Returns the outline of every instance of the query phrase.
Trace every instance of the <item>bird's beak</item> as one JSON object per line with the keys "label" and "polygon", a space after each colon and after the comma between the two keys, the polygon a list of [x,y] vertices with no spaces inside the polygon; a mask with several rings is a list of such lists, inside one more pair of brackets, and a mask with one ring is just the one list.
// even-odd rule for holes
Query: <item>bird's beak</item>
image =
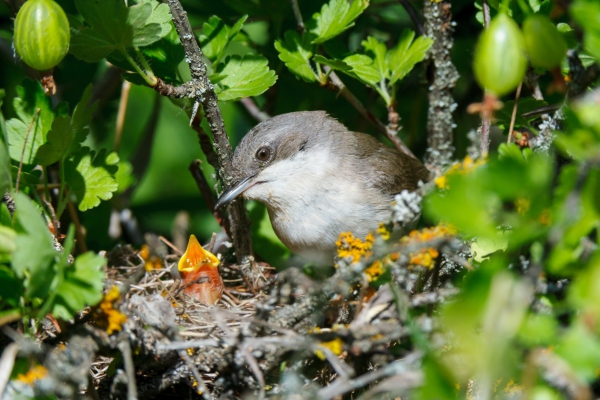
{"label": "bird's beak", "polygon": [[215,206],[215,210],[227,205],[232,202],[232,201],[255,183],[253,179],[255,176],[249,176],[226,190],[220,197],[217,202]]}

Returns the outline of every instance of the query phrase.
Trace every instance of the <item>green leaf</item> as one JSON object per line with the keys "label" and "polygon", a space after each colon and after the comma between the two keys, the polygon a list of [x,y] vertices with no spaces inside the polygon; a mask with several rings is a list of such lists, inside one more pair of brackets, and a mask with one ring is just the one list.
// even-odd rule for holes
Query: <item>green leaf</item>
{"label": "green leaf", "polygon": [[312,82],[316,81],[316,75],[310,65],[309,61],[314,52],[314,46],[310,43],[312,35],[305,33],[301,36],[295,31],[286,31],[284,35],[284,40],[275,40],[275,47],[279,53],[280,60],[284,62],[287,68],[293,73],[307,82]]}
{"label": "green leaf", "polygon": [[16,209],[14,216],[15,228],[17,235],[15,240],[16,248],[13,254],[12,266],[17,277],[25,279],[26,296],[30,298],[37,297],[44,299],[47,295],[54,276],[52,269],[52,264],[56,253],[54,249],[52,238],[45,221],[35,204],[24,193],[20,193],[15,197]]}
{"label": "green leaf", "polygon": [[217,74],[226,76],[216,85],[216,91],[221,101],[236,100],[250,96],[256,96],[261,94],[274,84],[277,78],[274,71],[269,69],[267,59],[261,56],[253,56],[247,55],[242,57],[235,55],[227,59],[224,64],[220,64],[217,68]]}
{"label": "green leaf", "polygon": [[5,89],[0,89],[0,192],[3,193],[7,190],[10,190],[12,187],[12,181],[10,171],[10,156],[8,150],[8,140],[7,136],[5,120],[3,115],[1,111],[1,108],[5,94]]}
{"label": "green leaf", "polygon": [[118,185],[117,193],[121,193],[128,189],[132,185],[136,183],[136,179],[133,173],[133,168],[132,164],[126,161],[120,161],[118,165],[118,170],[115,175],[115,179]]}
{"label": "green leaf", "polygon": [[597,62],[600,62],[600,24],[597,23],[600,21],[600,3],[594,0],[576,0],[569,9],[572,16],[575,20],[584,30],[584,48],[586,52],[595,57]]}
{"label": "green leaf", "polygon": [[307,24],[311,33],[317,36],[312,43],[316,44],[321,43],[333,38],[354,25],[354,20],[369,6],[369,0],[354,0],[350,2],[347,0],[332,0],[328,3],[323,5],[320,12],[314,14],[312,18]]}
{"label": "green leaf", "polygon": [[56,294],[55,301],[52,308],[52,313],[55,317],[67,320],[72,319],[76,313],[82,310],[87,306],[94,305],[102,299],[104,276],[103,268],[106,263],[106,259],[97,255],[92,252],[87,252],[77,257],[73,265],[65,267],[63,280],[56,289]]}
{"label": "green leaf", "polygon": [[165,3],[160,3],[156,0],[142,0],[141,3],[149,3],[152,7],[152,12],[150,16],[145,23],[150,24],[156,24],[160,25],[161,29],[159,36],[162,38],[166,36],[173,30],[173,26],[171,23],[172,19],[169,6]]}
{"label": "green leaf", "polygon": [[[515,122],[515,127],[530,127],[530,121],[534,120],[539,117],[539,115],[535,115],[527,117],[523,117],[523,114],[539,109],[539,108],[548,105],[544,100],[537,100],[532,97],[528,97],[526,98],[521,98],[517,105],[517,112]],[[497,112],[495,116],[498,122],[498,124],[504,128],[508,128],[511,120],[514,104],[514,100],[510,100],[505,103],[503,108]]]}
{"label": "green leaf", "polygon": [[133,46],[146,46],[159,40],[170,32],[170,24],[166,19],[165,8],[154,0],[145,0],[141,3],[127,8],[121,0],[76,0],[75,4],[79,12],[89,26],[80,28],[78,32],[72,36],[70,50],[74,56],[88,62],[95,62],[107,57],[116,50],[125,51],[125,48]]}
{"label": "green leaf", "polygon": [[365,55],[360,54],[356,54],[347,57],[342,61],[351,67],[351,73],[358,79],[364,83],[374,86],[378,84],[383,78],[376,67],[375,68],[373,59]]}
{"label": "green leaf", "polygon": [[425,36],[420,36],[413,43],[414,31],[405,30],[402,34],[397,46],[387,54],[388,60],[388,64],[391,70],[390,84],[393,84],[404,77],[412,70],[416,63],[422,61],[425,57],[427,52],[433,43],[433,39]]}
{"label": "green leaf", "polygon": [[54,117],[49,97],[45,95],[40,83],[27,78],[23,81],[22,85],[17,87],[17,97],[13,100],[13,105],[18,117],[10,119],[6,123],[6,130],[9,147],[8,147],[10,158],[19,163],[22,158],[24,165],[31,165],[36,164],[35,156],[38,148],[43,144],[46,134],[50,128]]}
{"label": "green leaf", "polygon": [[4,265],[0,265],[0,298],[2,302],[7,304],[12,307],[17,307],[19,304],[19,299],[22,294],[23,290],[22,285],[22,281],[16,277],[14,271]]}
{"label": "green leaf", "polygon": [[335,59],[328,59],[320,55],[316,55],[314,58],[314,61],[321,64],[326,65],[327,65],[333,69],[348,73],[352,71],[352,68],[347,64],[344,61]]}
{"label": "green leaf", "polygon": [[[166,82],[178,85],[182,83],[180,79],[179,69],[179,65],[184,59],[184,51],[176,31],[174,29],[160,40],[142,49],[142,51],[149,59],[148,61],[151,66],[154,73]],[[139,79],[139,85],[147,85],[140,75],[136,73],[134,74],[129,74]]]}
{"label": "green leaf", "polygon": [[203,53],[209,60],[215,64],[217,64],[223,56],[230,41],[238,34],[247,18],[247,15],[243,15],[232,27],[227,26],[219,17],[215,16],[210,17],[208,21],[203,24],[203,33],[199,38]]}
{"label": "green leaf", "polygon": [[93,115],[97,108],[97,102],[89,106],[92,90],[92,85],[88,85],[83,94],[82,98],[75,108],[73,114],[73,118],[65,117],[56,117],[52,125],[52,129],[47,136],[47,142],[40,147],[37,152],[37,158],[41,165],[47,166],[67,157],[77,151],[80,147],[80,143],[86,139],[89,131],[85,128],[92,120]]}
{"label": "green leaf", "polygon": [[389,78],[390,72],[388,64],[386,58],[386,46],[373,37],[368,37],[367,40],[363,41],[362,45],[365,49],[370,57],[374,60],[373,63],[374,68],[379,72],[380,76],[385,78]]}
{"label": "green leaf", "polygon": [[118,187],[115,177],[118,167],[119,158],[114,152],[107,155],[106,149],[101,150],[98,154],[86,147],[82,147],[75,155],[74,159],[65,162],[65,179],[70,188],[71,193],[75,195],[79,204],[79,209],[82,211],[98,206],[101,200],[109,200]]}

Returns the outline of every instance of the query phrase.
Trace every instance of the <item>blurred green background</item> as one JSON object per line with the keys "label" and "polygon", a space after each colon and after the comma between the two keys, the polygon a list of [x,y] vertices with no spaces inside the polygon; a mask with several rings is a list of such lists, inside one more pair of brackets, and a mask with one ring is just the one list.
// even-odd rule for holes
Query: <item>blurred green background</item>
{"label": "blurred green background", "polygon": [[[132,190],[121,194],[80,216],[86,229],[88,246],[93,250],[107,249],[128,238],[111,239],[107,233],[112,209],[130,208],[139,222],[141,232],[154,232],[169,237],[175,216],[180,211],[188,211],[191,218],[190,231],[206,242],[219,227],[202,199],[187,166],[196,158],[204,160],[195,132],[189,127],[186,111],[147,87],[131,85],[123,131],[118,152],[121,159],[133,163],[139,172]],[[301,110],[325,110],[352,129],[373,134],[383,141],[387,141],[342,98],[324,88],[298,80],[279,59],[273,44],[286,30],[295,29],[296,23],[289,1],[276,0],[234,0],[209,2],[182,0],[196,34],[202,33],[202,25],[211,15],[217,15],[230,25],[246,13],[250,16],[228,52],[241,54],[251,52],[264,55],[278,75],[277,84],[254,100],[263,110],[272,115]],[[72,106],[77,102],[88,83],[94,83],[94,96],[100,103],[87,145],[97,148],[115,149],[115,129],[122,85],[121,75],[104,61],[94,64],[79,61],[69,54],[57,67],[54,74],[58,89],[55,101],[66,101]],[[457,103],[455,139],[458,157],[463,156],[467,144],[466,133],[478,125],[479,117],[464,113],[467,104],[481,100],[481,92],[473,80],[470,64],[475,41],[481,25],[476,19],[476,9],[470,0],[452,1],[454,18],[457,23],[453,59],[461,77],[454,92]],[[399,1],[374,1],[357,21],[356,26],[330,42],[342,50],[357,51],[361,41],[369,35],[388,42],[388,46],[395,44],[402,30],[415,28]],[[427,66],[422,62],[400,83],[397,109],[401,117],[401,137],[420,158],[426,149],[427,82]],[[14,55],[12,44],[13,14],[7,2],[1,2],[0,7],[0,86],[8,92],[2,109],[7,119],[14,115],[10,99],[14,96],[15,88],[30,71]],[[288,254],[272,233],[263,205],[251,204],[255,249],[265,260],[277,263]],[[222,103],[221,109],[233,147],[256,122],[239,103]],[[345,84],[377,116],[386,122],[387,114],[384,103],[377,94],[355,80],[341,76]],[[323,1],[306,0],[298,3],[306,20],[323,5]],[[76,10],[72,0],[58,0],[68,14],[76,15]],[[188,66],[183,61],[178,69],[184,80],[189,78]],[[209,164],[203,161],[204,172],[211,184],[213,171]],[[420,2],[412,2],[418,10],[423,6]]]}

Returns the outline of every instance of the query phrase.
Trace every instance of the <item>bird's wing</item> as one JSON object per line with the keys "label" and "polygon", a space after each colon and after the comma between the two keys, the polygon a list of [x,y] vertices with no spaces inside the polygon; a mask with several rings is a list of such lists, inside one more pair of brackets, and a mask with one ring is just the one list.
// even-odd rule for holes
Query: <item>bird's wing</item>
{"label": "bird's wing", "polygon": [[[421,162],[405,154],[384,145],[371,136],[363,133],[352,132],[356,144],[355,148],[356,156],[360,163],[364,163],[362,169],[365,173],[374,176],[366,176],[365,178],[371,185],[388,194],[394,194],[399,193],[403,190],[414,190],[418,188],[418,181],[427,182],[430,178],[430,173]],[[374,174],[367,171],[376,171]],[[357,143],[361,143],[360,147]]]}

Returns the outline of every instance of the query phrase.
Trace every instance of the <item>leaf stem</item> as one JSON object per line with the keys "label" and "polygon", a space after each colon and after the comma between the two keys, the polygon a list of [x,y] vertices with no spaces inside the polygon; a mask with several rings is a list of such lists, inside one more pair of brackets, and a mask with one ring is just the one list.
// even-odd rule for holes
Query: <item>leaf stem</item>
{"label": "leaf stem", "polygon": [[57,219],[59,220],[66,206],[66,199],[68,199],[68,195],[65,193],[66,189],[65,190],[64,165],[65,160],[61,160],[59,164],[59,168],[60,186],[59,190],[57,214]]}
{"label": "leaf stem", "polygon": [[145,73],[128,53],[125,48],[120,48],[119,50],[134,69],[146,82],[149,86],[154,87],[158,82],[158,81],[155,76],[152,76],[152,78]]}
{"label": "leaf stem", "polygon": [[144,70],[147,75],[154,83],[152,86],[156,86],[157,80],[153,72],[153,71],[145,57],[142,51],[136,46],[134,48],[136,52],[138,58],[141,63]]}
{"label": "leaf stem", "polygon": [[[29,126],[24,139],[23,148],[21,154],[19,166],[16,183],[16,192],[18,195],[20,179],[22,172],[23,161],[26,149],[28,139],[31,131],[36,123],[42,109],[38,107],[35,113]],[[33,146],[32,149],[33,152]]]}

